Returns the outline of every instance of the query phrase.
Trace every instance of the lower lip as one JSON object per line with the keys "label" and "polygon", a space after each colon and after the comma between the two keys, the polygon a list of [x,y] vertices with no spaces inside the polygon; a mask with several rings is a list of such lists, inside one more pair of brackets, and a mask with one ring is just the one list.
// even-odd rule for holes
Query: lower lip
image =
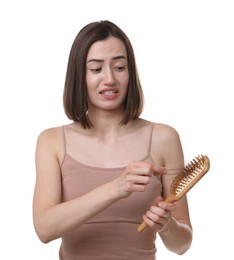
{"label": "lower lip", "polygon": [[103,98],[110,100],[115,99],[116,98],[118,93],[116,93],[109,95],[101,94]]}

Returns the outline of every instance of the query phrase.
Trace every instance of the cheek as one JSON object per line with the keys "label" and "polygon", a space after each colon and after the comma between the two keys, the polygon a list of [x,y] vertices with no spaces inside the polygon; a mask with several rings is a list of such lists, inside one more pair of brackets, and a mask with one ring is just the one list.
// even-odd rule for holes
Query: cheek
{"label": "cheek", "polygon": [[98,81],[97,77],[95,77],[87,75],[86,78],[87,91],[94,89],[96,86]]}
{"label": "cheek", "polygon": [[129,82],[129,76],[127,76],[123,82],[123,86],[124,85],[126,89],[125,88],[126,93],[128,88]]}
{"label": "cheek", "polygon": [[121,84],[122,86],[126,86],[126,88],[127,88],[129,81],[129,74],[127,73],[120,78]]}

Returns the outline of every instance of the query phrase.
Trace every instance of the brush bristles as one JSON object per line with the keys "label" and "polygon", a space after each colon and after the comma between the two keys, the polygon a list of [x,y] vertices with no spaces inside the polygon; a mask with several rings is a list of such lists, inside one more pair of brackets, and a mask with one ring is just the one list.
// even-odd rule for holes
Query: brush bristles
{"label": "brush bristles", "polygon": [[170,189],[171,193],[172,194],[177,195],[183,191],[191,182],[193,182],[196,177],[203,171],[204,167],[204,156],[202,155],[200,155],[194,158],[191,162],[186,165],[182,172],[181,172],[177,175],[173,181]]}

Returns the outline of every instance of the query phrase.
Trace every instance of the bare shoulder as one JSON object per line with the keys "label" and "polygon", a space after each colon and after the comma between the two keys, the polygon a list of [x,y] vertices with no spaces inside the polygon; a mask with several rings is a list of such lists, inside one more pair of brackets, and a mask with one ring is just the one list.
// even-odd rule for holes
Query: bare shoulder
{"label": "bare shoulder", "polygon": [[61,125],[60,127],[55,127],[46,129],[41,132],[38,137],[37,141],[40,142],[45,142],[49,143],[48,142],[52,144],[54,142],[59,141],[60,137],[61,138],[62,129]]}
{"label": "bare shoulder", "polygon": [[140,119],[136,121],[137,128],[140,128],[148,125],[153,123],[154,124],[153,133],[153,141],[161,142],[159,143],[161,144],[165,144],[165,142],[167,142],[171,143],[171,141],[175,140],[175,141],[180,139],[179,135],[176,129],[168,124],[158,123],[153,122],[142,119]]}
{"label": "bare shoulder", "polygon": [[44,130],[38,135],[36,149],[36,155],[51,156],[57,159],[58,159],[61,163],[64,156],[64,146],[63,127],[62,126],[56,127],[46,129]]}
{"label": "bare shoulder", "polygon": [[175,165],[179,164],[179,165],[183,164],[183,152],[180,138],[179,134],[175,128],[166,124],[155,123],[154,128],[152,139],[152,152],[153,158],[159,158],[160,161],[165,165],[172,168],[176,166]]}
{"label": "bare shoulder", "polygon": [[167,141],[172,141],[174,139],[179,139],[179,135],[176,129],[173,127],[169,125],[160,123],[154,123],[154,129],[153,133],[154,137],[156,140]]}

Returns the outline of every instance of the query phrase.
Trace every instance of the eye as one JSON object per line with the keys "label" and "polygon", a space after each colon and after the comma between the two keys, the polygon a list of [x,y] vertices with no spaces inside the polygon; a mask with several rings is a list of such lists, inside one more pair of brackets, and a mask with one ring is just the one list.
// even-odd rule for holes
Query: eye
{"label": "eye", "polygon": [[100,73],[102,69],[100,68],[94,68],[89,70],[91,71],[91,72],[95,74],[99,73],[99,71]]}
{"label": "eye", "polygon": [[125,70],[125,66],[117,66],[113,68],[115,69],[114,70],[118,72],[121,72]]}

